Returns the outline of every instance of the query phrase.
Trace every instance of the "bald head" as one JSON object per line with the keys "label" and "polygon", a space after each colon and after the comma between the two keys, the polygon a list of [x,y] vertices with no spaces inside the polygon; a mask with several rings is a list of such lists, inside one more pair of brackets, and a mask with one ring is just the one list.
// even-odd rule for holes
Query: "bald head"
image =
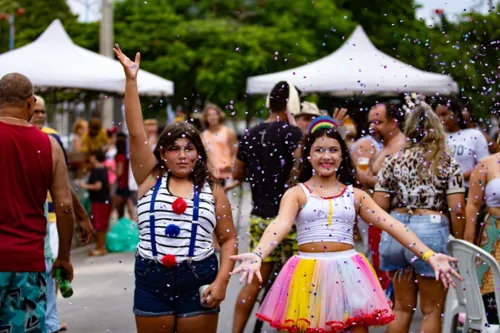
{"label": "bald head", "polygon": [[0,114],[29,121],[33,115],[33,111],[36,101],[33,94],[34,92],[32,83],[27,77],[19,73],[11,73],[4,76],[0,79]]}
{"label": "bald head", "polygon": [[25,76],[19,73],[11,73],[4,76],[0,79],[0,108],[5,107],[17,107],[21,108],[26,106],[26,100],[33,96],[33,86],[30,80]]}

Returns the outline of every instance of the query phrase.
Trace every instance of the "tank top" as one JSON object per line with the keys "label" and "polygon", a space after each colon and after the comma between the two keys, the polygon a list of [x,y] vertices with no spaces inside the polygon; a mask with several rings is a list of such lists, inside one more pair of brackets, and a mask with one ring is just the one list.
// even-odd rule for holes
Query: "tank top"
{"label": "tank top", "polygon": [[213,169],[213,173],[217,178],[221,179],[225,179],[231,176],[231,171],[224,171],[224,168],[230,166],[233,161],[231,159],[231,149],[229,139],[229,128],[226,126],[222,126],[218,132],[214,133],[206,129],[202,134],[202,138],[204,139],[210,163]]}
{"label": "tank top", "polygon": [[[140,256],[146,259],[154,260],[151,241],[150,222],[150,213],[154,214],[155,236],[156,249],[160,260],[166,255],[174,255],[177,263],[187,260],[189,257],[189,246],[191,242],[191,235],[193,215],[193,200],[184,199],[187,204],[187,208],[184,213],[179,215],[173,212],[172,204],[179,198],[171,193],[168,188],[168,173],[162,177],[160,186],[157,192],[154,205],[154,211],[151,211],[151,201],[153,197],[154,187],[149,190],[138,202],[138,221],[140,240],[138,245],[137,252]],[[213,194],[209,185],[206,182],[199,195],[198,224],[194,246],[194,255],[190,257],[194,261],[200,261],[208,257],[214,253],[212,234],[216,226],[215,205]],[[167,236],[169,225],[177,225],[180,229],[180,233],[174,237]]]}
{"label": "tank top", "polygon": [[48,190],[52,183],[53,172],[52,151],[49,136],[33,126],[24,126],[5,123],[0,120],[0,183],[2,187],[0,194],[0,254],[0,271],[7,272],[45,272],[44,249],[44,238],[46,234],[47,220],[43,212]]}
{"label": "tank top", "polygon": [[300,185],[304,191],[307,197],[307,201],[300,211],[296,218],[297,234],[297,240],[299,245],[307,243],[318,242],[327,242],[344,243],[354,245],[353,236],[353,230],[356,216],[354,200],[354,194],[352,185],[346,186],[340,195],[335,197],[327,198],[316,196],[306,185],[301,183]]}
{"label": "tank top", "polygon": [[500,178],[495,178],[488,182],[485,189],[485,202],[488,207],[500,207]]}

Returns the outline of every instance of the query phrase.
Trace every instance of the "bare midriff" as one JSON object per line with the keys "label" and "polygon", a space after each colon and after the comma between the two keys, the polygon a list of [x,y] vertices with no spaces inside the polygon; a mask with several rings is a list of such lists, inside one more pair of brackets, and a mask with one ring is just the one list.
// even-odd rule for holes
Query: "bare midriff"
{"label": "bare midriff", "polygon": [[499,216],[500,218],[500,207],[491,207],[489,208],[488,209],[488,213],[495,216]]}
{"label": "bare midriff", "polygon": [[313,242],[299,245],[299,251],[302,252],[318,253],[321,252],[339,252],[353,249],[354,246],[350,244],[330,242]]}
{"label": "bare midriff", "polygon": [[[445,217],[449,217],[445,214],[443,214],[437,211],[426,209],[417,208],[412,210],[412,214],[413,216],[424,215],[441,215]],[[408,215],[409,214],[409,210],[405,208],[396,208],[392,211],[400,212],[399,213]]]}

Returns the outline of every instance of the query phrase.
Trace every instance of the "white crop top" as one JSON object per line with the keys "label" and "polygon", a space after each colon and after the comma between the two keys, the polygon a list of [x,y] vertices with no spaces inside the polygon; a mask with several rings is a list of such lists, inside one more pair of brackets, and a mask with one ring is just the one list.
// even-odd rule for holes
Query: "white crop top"
{"label": "white crop top", "polygon": [[356,216],[354,200],[354,194],[352,185],[347,186],[339,196],[328,198],[323,198],[311,193],[311,191],[306,185],[301,183],[300,185],[306,194],[307,201],[298,214],[296,219],[297,235],[297,240],[299,245],[307,243],[318,242],[327,242],[344,243],[354,245],[353,236],[353,230]]}

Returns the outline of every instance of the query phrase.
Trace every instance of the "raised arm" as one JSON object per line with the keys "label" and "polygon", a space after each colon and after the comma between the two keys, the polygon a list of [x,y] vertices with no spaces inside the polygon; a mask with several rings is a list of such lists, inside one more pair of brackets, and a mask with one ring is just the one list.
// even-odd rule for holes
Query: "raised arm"
{"label": "raised arm", "polygon": [[484,189],[486,185],[487,177],[487,168],[485,165],[484,161],[481,161],[472,172],[469,183],[469,191],[466,209],[466,218],[464,239],[470,243],[474,243],[479,214],[481,208],[484,203]]}
{"label": "raised arm", "polygon": [[130,155],[132,170],[136,183],[140,186],[152,171],[157,163],[155,156],[151,150],[143,124],[143,119],[138,90],[137,83],[137,75],[139,70],[140,60],[140,52],[135,55],[135,61],[131,61],[121,50],[117,43],[113,50],[118,59],[123,66],[126,78],[125,93],[125,119],[129,133]]}
{"label": "raised arm", "polygon": [[414,232],[402,223],[395,219],[377,205],[367,193],[359,189],[355,189],[356,210],[361,218],[367,223],[388,233],[401,244],[411,251],[417,256],[421,258],[425,255],[424,260],[431,265],[435,272],[436,276],[436,280],[441,279],[446,288],[449,283],[454,284],[450,274],[454,274],[457,278],[461,278],[456,271],[450,266],[449,262],[456,262],[457,260],[446,255],[438,253],[435,253],[431,250],[416,236]]}
{"label": "raised arm", "polygon": [[279,212],[277,218],[265,229],[264,233],[253,253],[246,253],[241,255],[231,256],[231,259],[242,261],[241,265],[232,272],[233,275],[243,271],[240,282],[246,279],[248,284],[250,284],[255,273],[260,282],[262,282],[262,278],[260,274],[260,267],[262,262],[289,233],[292,227],[299,210],[300,195],[304,195],[302,190],[298,185],[285,193],[281,200]]}

